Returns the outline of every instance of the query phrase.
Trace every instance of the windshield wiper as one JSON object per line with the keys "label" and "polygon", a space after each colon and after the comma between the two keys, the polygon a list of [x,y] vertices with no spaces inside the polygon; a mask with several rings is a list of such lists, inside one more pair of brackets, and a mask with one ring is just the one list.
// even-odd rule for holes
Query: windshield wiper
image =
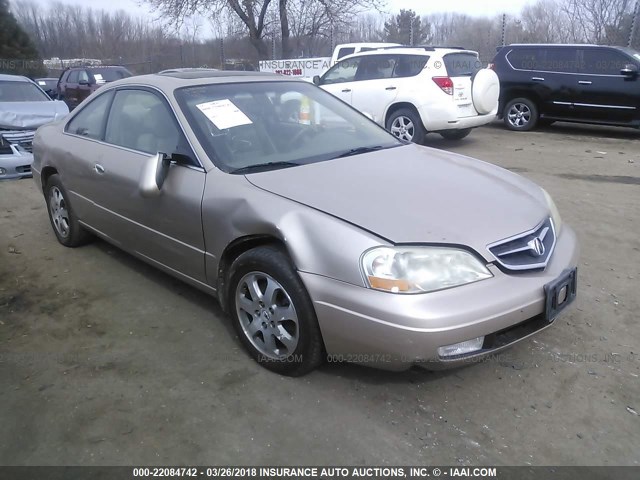
{"label": "windshield wiper", "polygon": [[251,165],[239,168],[229,171],[233,174],[237,174],[250,173],[256,171],[264,171],[274,169],[286,168],[298,166],[302,164],[288,161],[279,161],[275,162],[270,162],[259,164]]}
{"label": "windshield wiper", "polygon": [[335,159],[348,157],[363,154],[385,149],[392,148],[396,146],[401,146],[399,145],[386,146],[376,145],[378,146],[364,147],[359,147],[351,149],[332,158]]}

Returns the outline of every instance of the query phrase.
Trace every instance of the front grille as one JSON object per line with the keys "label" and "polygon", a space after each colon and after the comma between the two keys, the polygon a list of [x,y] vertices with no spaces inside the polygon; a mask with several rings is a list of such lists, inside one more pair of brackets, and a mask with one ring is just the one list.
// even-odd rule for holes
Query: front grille
{"label": "front grille", "polygon": [[0,135],[2,138],[4,144],[8,143],[19,146],[23,149],[31,153],[33,152],[33,147],[32,145],[35,132],[31,130],[24,131],[0,131]]}
{"label": "front grille", "polygon": [[507,270],[516,271],[543,269],[547,266],[555,247],[556,239],[556,234],[552,219],[547,217],[543,222],[533,229],[527,232],[497,242],[488,246],[489,251],[493,254],[499,264]]}

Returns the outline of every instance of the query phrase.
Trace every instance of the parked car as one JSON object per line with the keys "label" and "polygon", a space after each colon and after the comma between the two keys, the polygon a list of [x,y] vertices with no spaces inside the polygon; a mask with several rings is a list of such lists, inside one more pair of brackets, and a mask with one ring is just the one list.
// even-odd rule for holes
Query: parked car
{"label": "parked car", "polygon": [[22,178],[31,176],[31,165],[33,160],[32,149],[32,143],[35,131],[41,125],[63,118],[69,111],[63,102],[54,101],[50,98],[32,81],[26,77],[0,74],[0,179]]}
{"label": "parked car", "polygon": [[[39,128],[34,144],[34,181],[43,192],[53,230],[60,244],[76,248],[95,234],[166,272],[217,297],[232,321],[243,345],[260,364],[276,372],[297,376],[317,366],[325,356],[399,371],[416,364],[437,368],[460,365],[500,350],[549,326],[576,295],[577,242],[573,230],[563,223],[550,196],[529,180],[495,166],[451,153],[404,143],[341,101],[308,82],[264,73],[219,71],[156,74],[121,80],[103,88],[61,123]],[[327,122],[292,118],[282,108],[281,98],[298,95],[315,111],[330,112]]]}
{"label": "parked car", "polygon": [[467,136],[474,127],[484,125],[495,119],[498,107],[499,85],[498,76],[491,70],[482,68],[477,52],[454,48],[417,47],[394,47],[370,51],[346,57],[322,76],[314,79],[315,83],[358,110],[370,114],[375,121],[402,140],[423,143],[426,133],[435,132],[447,139],[458,140]]}
{"label": "parked car", "polygon": [[548,125],[555,121],[564,121],[582,123],[640,127],[640,53],[630,48],[592,45],[517,44],[500,48],[491,65],[500,78],[501,87],[499,112],[508,129],[519,131],[529,131],[539,124]]}
{"label": "parked car", "polygon": [[58,78],[38,78],[34,80],[42,90],[44,90],[50,98],[54,100],[57,99],[57,90]]}
{"label": "parked car", "polygon": [[81,67],[71,67],[61,73],[58,83],[58,97],[66,103],[71,111],[92,93],[106,84],[121,79],[131,77],[132,73],[124,67],[120,66],[83,66]]}

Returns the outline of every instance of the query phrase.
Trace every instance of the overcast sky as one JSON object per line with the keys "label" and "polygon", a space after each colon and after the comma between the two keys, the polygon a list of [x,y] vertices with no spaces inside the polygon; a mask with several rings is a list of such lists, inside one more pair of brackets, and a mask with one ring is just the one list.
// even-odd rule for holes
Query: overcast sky
{"label": "overcast sky", "polygon": [[[396,12],[403,8],[415,10],[419,14],[448,11],[473,15],[493,15],[499,13],[517,13],[530,0],[457,0],[453,2],[447,2],[428,0],[387,0],[388,5],[387,9],[391,12]],[[123,9],[134,14],[148,14],[149,10],[143,3],[137,0],[110,0],[106,1],[96,0],[89,2],[85,0],[59,0],[65,3],[71,3],[109,10]],[[35,2],[43,5],[47,4],[52,0],[35,0]]]}

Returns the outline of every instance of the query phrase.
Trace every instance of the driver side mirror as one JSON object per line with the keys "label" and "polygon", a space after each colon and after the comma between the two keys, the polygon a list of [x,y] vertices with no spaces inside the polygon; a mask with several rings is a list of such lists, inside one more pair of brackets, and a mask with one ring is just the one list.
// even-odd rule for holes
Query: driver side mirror
{"label": "driver side mirror", "polygon": [[621,74],[622,75],[626,77],[633,78],[637,77],[639,72],[638,66],[633,64],[627,64],[622,68],[620,72]]}
{"label": "driver side mirror", "polygon": [[315,75],[313,78],[313,83],[317,86],[319,86],[321,81],[321,79],[319,75]]}
{"label": "driver side mirror", "polygon": [[163,153],[157,153],[146,160],[143,166],[141,176],[139,182],[139,187],[142,197],[156,197],[161,194],[161,190],[170,168],[171,160],[169,156]]}
{"label": "driver side mirror", "polygon": [[90,84],[88,80],[82,79],[78,81],[79,85],[88,85]]}

